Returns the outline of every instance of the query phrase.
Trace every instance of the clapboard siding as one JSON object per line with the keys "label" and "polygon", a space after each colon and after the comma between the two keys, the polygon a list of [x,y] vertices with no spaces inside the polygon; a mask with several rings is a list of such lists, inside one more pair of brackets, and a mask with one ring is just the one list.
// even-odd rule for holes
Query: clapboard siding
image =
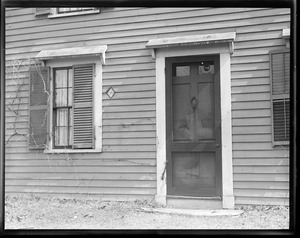
{"label": "clapboard siding", "polygon": [[77,194],[89,194],[91,190],[92,192],[90,193],[100,195],[104,194],[117,195],[125,195],[123,194],[130,195],[151,195],[155,192],[156,188],[145,188],[141,187],[137,188],[129,187],[131,188],[125,188],[117,187],[119,188],[111,187],[92,187],[87,185],[79,186],[75,186],[76,184],[75,182],[73,186],[42,185],[39,186],[35,185],[30,185],[22,186],[16,185],[12,186],[12,185],[7,186],[6,193],[12,193],[22,191],[30,193],[47,193],[51,194],[55,193],[62,194],[70,194],[68,193]]}
{"label": "clapboard siding", "polygon": [[56,172],[53,176],[53,172],[45,173],[29,173],[23,172],[21,173],[8,173],[5,177],[7,180],[22,179],[29,181],[33,180],[54,179],[54,180],[59,179],[63,181],[64,180],[73,180],[73,181],[79,178],[79,179],[90,180],[95,179],[100,180],[104,180],[123,181],[121,180],[129,181],[133,180],[134,181],[156,181],[156,174],[154,173],[96,173],[90,173],[92,172],[76,174],[72,173],[64,173],[66,172],[58,173]]}
{"label": "clapboard siding", "polygon": [[[211,19],[211,9],[204,9],[198,8],[198,10],[194,8],[191,9],[187,8],[179,9],[176,13],[176,8],[172,9],[145,9],[139,10],[141,14],[137,17],[136,10],[134,15],[127,11],[127,14],[122,15],[118,13],[118,18],[115,16],[112,21],[112,13],[107,14],[102,11],[101,14],[104,18],[100,19],[96,16],[84,16],[85,19],[79,18],[75,19],[73,18],[66,19],[58,25],[50,22],[42,18],[39,22],[33,21],[28,21],[24,23],[27,20],[21,19],[24,21],[8,26],[11,30],[7,35],[18,35],[24,33],[26,34],[34,32],[46,32],[42,26],[43,24],[48,26],[49,31],[59,31],[59,30],[75,28],[84,28],[87,22],[92,26],[96,27],[100,25],[103,26],[124,25],[124,19],[126,24],[137,24],[141,23],[148,24],[148,27],[153,27],[163,21],[164,25],[177,24],[179,23],[184,24],[192,24],[200,18],[203,22],[215,22],[225,20],[230,20],[241,19],[240,14],[242,12],[244,13],[243,18],[244,19],[270,15],[279,14],[285,14],[280,8],[275,14],[274,10],[266,9],[258,10],[260,9],[229,9],[231,8],[223,9],[214,9],[214,19]],[[21,31],[14,31],[14,29],[21,29]],[[169,14],[165,11],[172,11]],[[60,20],[53,19],[53,22]],[[6,21],[10,24],[11,20]],[[155,14],[150,15],[151,12]],[[198,14],[200,10],[201,14]],[[16,18],[20,18],[18,15]],[[13,19],[12,17],[8,19]]]}
{"label": "clapboard siding", "polygon": [[28,181],[21,179],[17,180],[17,179],[13,180],[8,180],[6,183],[7,186],[13,186],[17,185],[30,186],[38,185],[47,186],[63,186],[70,187],[74,186],[83,187],[89,186],[87,187],[98,187],[100,186],[104,188],[116,188],[141,187],[139,188],[150,187],[155,188],[156,184],[155,181],[151,181],[145,180],[147,181],[140,180],[142,181],[136,180],[130,181],[124,180],[115,181],[113,184],[110,180],[97,180],[99,179],[89,180],[81,179],[79,184],[72,180],[64,180],[63,183],[61,179],[55,179],[57,180],[51,179],[46,179],[28,182]]}
{"label": "clapboard siding", "polygon": [[[285,42],[282,38],[282,29],[290,27],[290,9],[246,8],[102,8],[100,14],[60,18],[34,17],[34,8],[9,8],[6,15],[6,66],[7,70],[6,93],[6,139],[10,139],[7,144],[6,183],[6,192],[64,193],[72,195],[78,193],[97,194],[107,198],[120,198],[153,197],[156,192],[156,112],[155,60],[151,58],[151,50],[144,48],[148,40],[155,38],[229,32],[236,31],[235,50],[231,57],[232,123],[233,145],[234,195],[237,204],[286,204],[288,200],[289,178],[289,170],[288,147],[271,147],[271,129],[269,51],[285,48]],[[103,98],[103,153],[59,155],[28,151],[28,92],[29,88],[28,69],[29,60],[42,50],[98,45],[107,44],[106,64],[103,68],[102,94]],[[111,87],[117,92],[111,100],[105,93]]]}

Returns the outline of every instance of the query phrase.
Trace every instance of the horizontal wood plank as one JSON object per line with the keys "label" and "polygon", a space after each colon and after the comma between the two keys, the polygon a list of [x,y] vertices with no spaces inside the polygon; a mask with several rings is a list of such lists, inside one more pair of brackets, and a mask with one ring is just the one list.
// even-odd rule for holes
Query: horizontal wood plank
{"label": "horizontal wood plank", "polygon": [[35,186],[37,185],[17,186],[19,185],[13,186],[11,185],[6,187],[6,192],[10,193],[15,192],[39,193],[44,193],[53,194],[57,193],[62,194],[74,193],[83,194],[89,194],[91,189],[93,194],[108,194],[121,195],[134,194],[143,195],[147,194],[150,195],[154,195],[156,190],[155,188],[119,188],[117,189],[112,187],[110,188],[97,187],[81,186],[48,186],[50,185],[44,186]]}
{"label": "horizontal wood plank", "polygon": [[133,180],[129,181],[125,180],[120,180],[114,181],[108,180],[86,179],[72,180],[50,179],[35,180],[29,179],[31,180],[19,179],[12,180],[6,180],[5,185],[8,186],[26,186],[24,187],[32,186],[36,186],[36,188],[44,186],[48,186],[50,187],[54,186],[75,187],[86,187],[86,186],[94,188],[103,188],[103,192],[108,188],[122,189],[131,187],[132,188],[155,188],[156,184],[155,181],[141,180]]}
{"label": "horizontal wood plank", "polygon": [[95,180],[125,181],[133,180],[136,181],[142,180],[151,181],[155,181],[156,179],[156,174],[154,173],[100,173],[96,172],[94,173],[90,172],[77,174],[75,173],[67,173],[61,172],[63,173],[43,172],[25,172],[21,173],[7,173],[5,177],[7,181],[8,180],[20,179],[29,180],[38,180],[49,179],[72,180],[76,181],[78,179],[90,180],[97,179]]}

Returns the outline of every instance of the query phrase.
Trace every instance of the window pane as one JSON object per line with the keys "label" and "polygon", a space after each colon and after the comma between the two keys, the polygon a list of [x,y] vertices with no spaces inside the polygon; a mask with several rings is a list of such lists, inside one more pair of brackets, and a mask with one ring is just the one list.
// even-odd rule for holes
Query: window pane
{"label": "window pane", "polygon": [[66,127],[56,127],[55,134],[55,146],[68,146],[68,128]]}
{"label": "window pane", "polygon": [[58,107],[67,106],[68,104],[67,98],[68,94],[67,92],[67,88],[63,89],[56,89],[55,94],[55,106]]}
{"label": "window pane", "polygon": [[69,116],[68,109],[57,109],[56,112],[56,117],[55,136],[55,145],[58,146],[67,146],[68,144],[68,126]]}
{"label": "window pane", "polygon": [[68,88],[68,106],[70,106],[71,108],[73,101],[73,88]]}
{"label": "window pane", "polygon": [[55,70],[55,88],[66,88],[68,83],[68,70],[66,69],[64,70]]}
{"label": "window pane", "polygon": [[68,114],[68,109],[57,109],[56,112],[57,112],[56,116],[57,114],[56,118],[57,126],[68,126],[68,119],[69,121]]}
{"label": "window pane", "polygon": [[73,87],[73,69],[68,69],[68,87]]}

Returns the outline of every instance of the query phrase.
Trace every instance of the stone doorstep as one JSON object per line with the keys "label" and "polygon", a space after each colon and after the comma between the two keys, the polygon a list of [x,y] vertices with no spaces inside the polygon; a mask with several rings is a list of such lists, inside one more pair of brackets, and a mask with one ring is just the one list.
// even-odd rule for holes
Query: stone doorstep
{"label": "stone doorstep", "polygon": [[197,216],[237,216],[242,214],[244,212],[241,210],[225,210],[227,209],[221,210],[205,210],[191,209],[187,209],[167,208],[141,208],[141,210],[145,212],[149,212],[153,213],[154,212],[168,214],[188,215]]}

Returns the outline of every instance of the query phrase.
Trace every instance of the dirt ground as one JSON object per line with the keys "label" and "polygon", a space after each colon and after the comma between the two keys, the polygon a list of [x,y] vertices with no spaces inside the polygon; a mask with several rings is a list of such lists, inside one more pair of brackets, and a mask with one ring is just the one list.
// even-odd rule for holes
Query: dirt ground
{"label": "dirt ground", "polygon": [[50,230],[55,229],[85,229],[102,230],[107,229],[111,230],[120,229],[124,230],[131,229],[147,229],[174,229],[178,230],[189,229],[206,229],[210,230],[221,229],[287,229],[289,228],[289,208],[284,206],[246,206],[236,208],[244,211],[241,215],[235,216],[197,216],[154,213],[142,211],[142,208],[155,208],[160,207],[154,201],[144,200],[145,201],[137,200],[133,202],[119,202],[113,201],[109,202],[88,198],[80,198],[73,199],[60,197],[56,197],[33,195],[11,195],[5,197],[5,229],[46,229]]}

